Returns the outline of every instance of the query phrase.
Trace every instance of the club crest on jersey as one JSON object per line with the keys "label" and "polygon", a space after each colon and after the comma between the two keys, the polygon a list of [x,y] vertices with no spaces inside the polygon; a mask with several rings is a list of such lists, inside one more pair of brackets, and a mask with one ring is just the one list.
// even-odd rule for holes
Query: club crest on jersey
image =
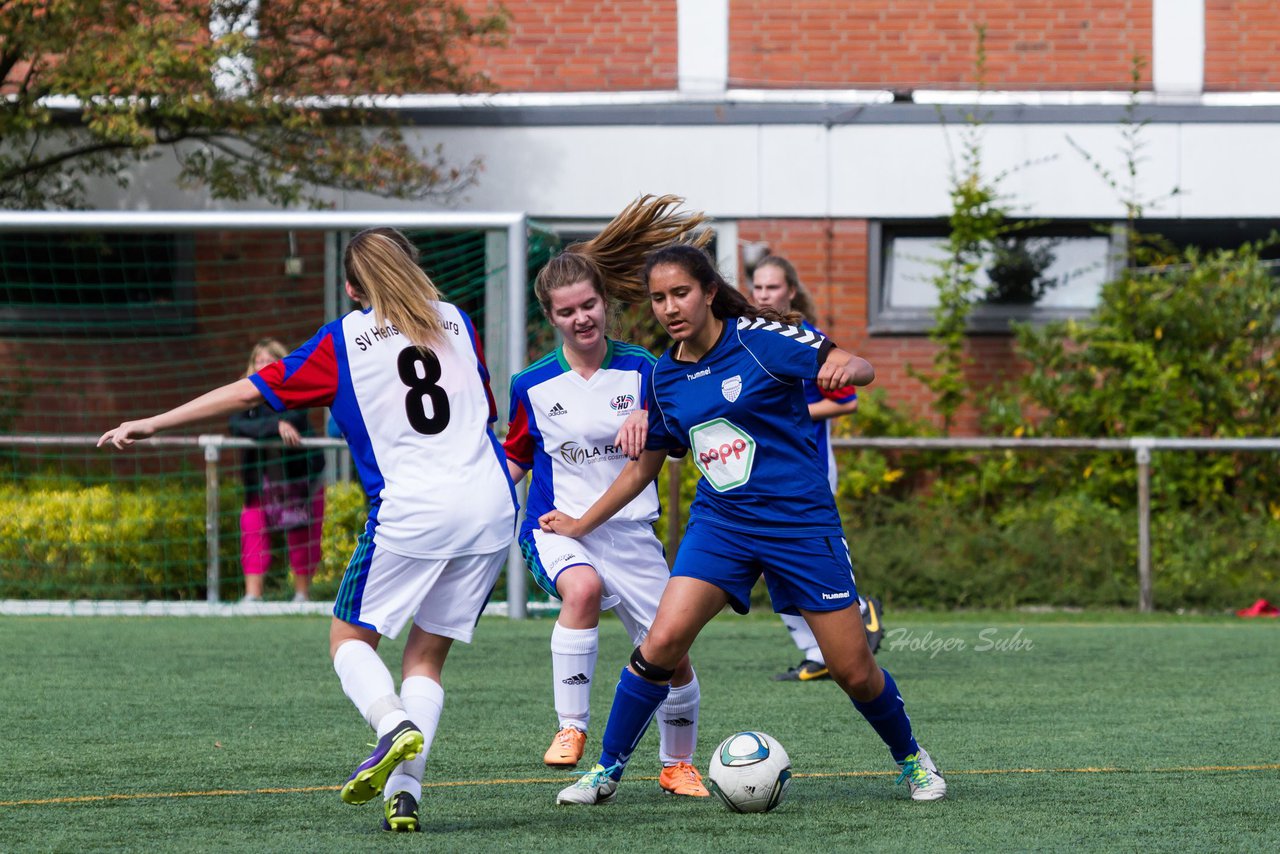
{"label": "club crest on jersey", "polygon": [[635,401],[635,397],[630,394],[625,394],[614,397],[610,402],[610,405],[613,410],[620,412],[631,409],[634,405]]}
{"label": "club crest on jersey", "polygon": [[722,394],[727,401],[731,403],[736,401],[740,395],[742,388],[742,379],[740,375],[736,375],[722,381],[721,386]]}

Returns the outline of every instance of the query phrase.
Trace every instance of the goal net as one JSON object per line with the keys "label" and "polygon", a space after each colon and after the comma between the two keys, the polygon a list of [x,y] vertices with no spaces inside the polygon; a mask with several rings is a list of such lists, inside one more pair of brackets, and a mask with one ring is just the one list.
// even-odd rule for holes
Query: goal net
{"label": "goal net", "polygon": [[[129,453],[108,453],[93,447],[98,435],[121,421],[158,412],[245,375],[255,343],[270,336],[292,350],[324,323],[353,307],[342,288],[341,253],[348,237],[365,226],[390,225],[401,228],[421,250],[422,265],[449,300],[469,313],[482,337],[501,416],[506,416],[506,383],[528,358],[530,314],[538,308],[527,292],[535,272],[558,246],[553,233],[529,225],[523,215],[282,213],[166,214],[14,213],[0,217],[0,598],[10,612],[110,610],[129,613],[143,607],[177,613],[192,603],[235,603],[244,595],[242,447],[253,440],[228,438],[228,423],[207,423],[136,445]],[[327,411],[308,411],[310,468],[323,471],[323,526],[310,599],[331,602],[366,516],[364,498],[341,439],[326,437]],[[282,520],[274,520],[251,561],[267,565],[265,602],[291,602],[290,562],[305,558]],[[525,595],[523,568],[515,562],[495,593],[495,600]]]}

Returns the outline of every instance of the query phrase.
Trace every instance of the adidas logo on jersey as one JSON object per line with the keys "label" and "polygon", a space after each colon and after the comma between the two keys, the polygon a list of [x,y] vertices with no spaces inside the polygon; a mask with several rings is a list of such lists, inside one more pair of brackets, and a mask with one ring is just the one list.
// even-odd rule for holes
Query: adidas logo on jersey
{"label": "adidas logo on jersey", "polygon": [[554,416],[567,414],[567,409],[558,402],[548,411],[548,416]]}
{"label": "adidas logo on jersey", "polygon": [[591,680],[583,672],[562,680],[562,683],[568,685],[584,685],[589,684]]}
{"label": "adidas logo on jersey", "polygon": [[663,723],[667,725],[679,727],[685,727],[692,726],[695,722],[683,717],[672,719],[663,719]]}

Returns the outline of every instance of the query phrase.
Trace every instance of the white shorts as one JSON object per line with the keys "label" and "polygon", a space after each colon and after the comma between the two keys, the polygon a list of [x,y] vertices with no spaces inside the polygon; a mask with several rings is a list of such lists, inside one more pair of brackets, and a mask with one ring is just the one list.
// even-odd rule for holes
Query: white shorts
{"label": "white shorts", "polygon": [[610,521],[583,537],[574,539],[533,529],[520,536],[520,544],[528,568],[539,585],[551,595],[560,598],[554,586],[559,574],[570,566],[585,565],[592,567],[600,577],[603,587],[601,610],[614,609],[635,644],[639,644],[647,633],[657,612],[657,607],[670,575],[662,545],[654,533],[651,523],[642,521]]}
{"label": "white shorts", "polygon": [[333,612],[338,619],[373,630],[388,638],[395,638],[411,618],[421,630],[469,643],[476,624],[490,596],[508,553],[506,548],[494,553],[439,559],[405,557],[376,546],[366,532],[361,537],[343,578]]}

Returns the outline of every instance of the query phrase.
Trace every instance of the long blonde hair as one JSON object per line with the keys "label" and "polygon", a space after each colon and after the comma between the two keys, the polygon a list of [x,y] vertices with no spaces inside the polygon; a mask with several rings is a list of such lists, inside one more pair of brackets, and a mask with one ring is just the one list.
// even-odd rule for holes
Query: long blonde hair
{"label": "long blonde hair", "polygon": [[353,288],[368,299],[378,324],[390,323],[413,344],[423,348],[439,340],[443,329],[440,315],[434,304],[440,299],[439,291],[417,262],[417,250],[404,234],[393,228],[380,227],[367,229],[354,235],[348,243],[344,255],[345,277]]}
{"label": "long blonde hair", "polygon": [[648,296],[642,275],[645,256],[651,251],[676,243],[686,242],[697,247],[704,246],[712,236],[710,230],[696,231],[709,220],[702,212],[677,212],[684,199],[680,196],[647,194],[635,200],[609,222],[599,234],[590,240],[573,244],[545,265],[535,279],[534,292],[545,314],[550,314],[550,293],[555,290],[588,279],[608,304],[634,304],[647,301]]}
{"label": "long blonde hair", "polygon": [[259,355],[264,352],[270,355],[275,362],[283,358],[289,353],[288,348],[279,340],[272,337],[264,337],[255,344],[250,353],[246,369],[243,378],[247,378],[256,373],[256,364]]}

